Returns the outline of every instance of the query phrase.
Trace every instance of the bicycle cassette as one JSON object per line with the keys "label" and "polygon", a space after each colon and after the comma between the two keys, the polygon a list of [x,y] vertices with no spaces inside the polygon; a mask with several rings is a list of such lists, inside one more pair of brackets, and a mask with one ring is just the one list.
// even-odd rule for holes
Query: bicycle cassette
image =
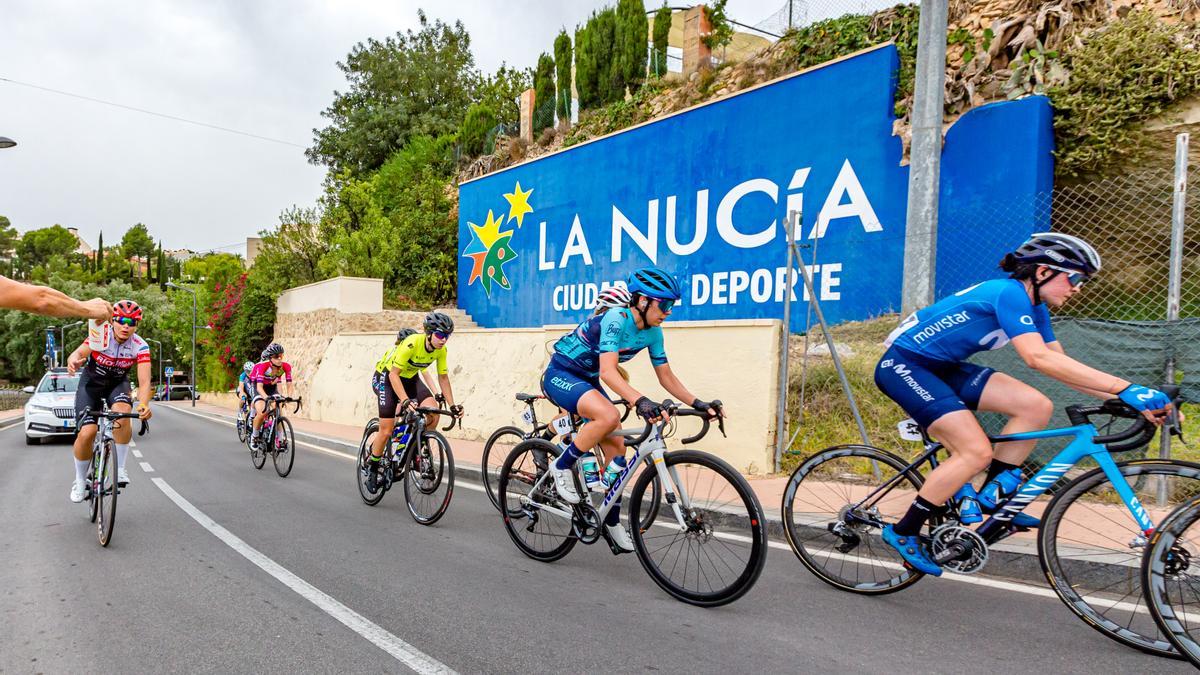
{"label": "bicycle cassette", "polygon": [[947,523],[935,529],[932,534],[930,547],[933,559],[945,569],[963,574],[974,574],[983,569],[989,559],[989,550],[987,544],[975,531],[955,524]]}

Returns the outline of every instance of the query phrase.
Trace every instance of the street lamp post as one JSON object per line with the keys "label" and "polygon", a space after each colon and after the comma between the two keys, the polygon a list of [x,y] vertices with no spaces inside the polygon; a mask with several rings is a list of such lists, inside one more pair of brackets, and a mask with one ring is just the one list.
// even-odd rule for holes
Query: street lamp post
{"label": "street lamp post", "polygon": [[167,282],[166,286],[173,289],[185,291],[192,295],[193,303],[192,336],[192,344],[190,374],[190,379],[192,407],[196,406],[195,367],[196,325],[197,314],[197,310],[196,306],[197,298],[195,291],[186,287],[182,287],[172,282]]}
{"label": "street lamp post", "polygon": [[84,325],[86,321],[77,321],[59,327],[59,338],[60,336],[59,344],[60,354],[62,354],[62,365],[66,365],[65,360],[68,354],[65,351],[66,342],[65,339],[65,330],[79,326]]}

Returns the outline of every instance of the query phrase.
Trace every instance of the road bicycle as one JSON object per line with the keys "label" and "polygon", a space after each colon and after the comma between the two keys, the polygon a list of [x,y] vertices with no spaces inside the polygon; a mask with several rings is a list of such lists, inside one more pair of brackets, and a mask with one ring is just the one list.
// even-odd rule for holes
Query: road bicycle
{"label": "road bicycle", "polygon": [[[93,442],[91,463],[87,476],[87,492],[85,500],[88,504],[90,522],[96,522],[99,542],[102,547],[107,547],[111,541],[115,523],[118,494],[124,486],[118,482],[118,463],[112,431],[113,422],[122,419],[139,419],[138,413],[111,412],[106,405],[99,410],[88,409],[85,414],[94,417],[97,423],[97,432]],[[143,420],[138,431],[139,438],[149,432],[149,424]]]}
{"label": "road bicycle", "polygon": [[1178,506],[1161,524],[1152,535],[1144,557],[1141,572],[1146,604],[1158,627],[1180,654],[1190,661],[1193,666],[1200,668],[1200,574],[1200,527],[1196,526],[1200,518],[1200,494]]}
{"label": "road bicycle", "polygon": [[[746,593],[760,576],[767,552],[767,533],[760,502],[744,478],[727,463],[712,454],[695,450],[667,451],[663,434],[667,422],[646,423],[644,430],[619,431],[634,454],[623,473],[601,495],[587,490],[580,465],[573,475],[581,502],[573,505],[560,498],[546,468],[559,451],[555,445],[540,438],[525,439],[512,450],[502,466],[498,489],[504,526],[519,551],[536,560],[550,563],[567,555],[577,543],[592,544],[604,537],[614,554],[621,551],[602,525],[645,455],[651,458],[653,470],[641,471],[622,507],[631,523],[643,523],[643,514],[653,506],[659,515],[648,526],[630,528],[636,554],[643,567],[659,587],[677,599],[693,605],[711,607],[731,603]],[[709,414],[665,401],[662,407],[673,417],[701,417],[703,429],[682,443],[689,444],[702,439],[710,430]],[[655,477],[662,483],[658,504],[648,492]],[[717,417],[719,428],[724,435],[724,418]]]}
{"label": "road bicycle", "polygon": [[[948,512],[929,521],[927,541],[934,560],[950,573],[973,574],[981,571],[998,549],[1033,551],[1035,541],[1029,529],[1014,524],[1014,518],[1032,505],[1044,510],[1035,543],[1039,563],[1052,589],[1073,613],[1109,638],[1152,654],[1179,657],[1144,608],[1138,571],[1148,539],[1170,507],[1200,493],[1200,463],[1164,460],[1115,461],[1110,453],[1142,448],[1157,431],[1140,413],[1115,398],[1097,406],[1068,405],[1069,427],[989,437],[993,442],[1070,437],[1070,442],[997,506],[997,510],[974,530],[962,521],[963,490],[948,502]],[[882,527],[901,518],[923,483],[922,464],[935,468],[943,446],[914,424],[906,431],[924,442],[924,451],[913,461],[869,445],[845,445],[825,449],[802,462],[792,475],[784,491],[782,509],[787,540],[800,561],[823,581],[844,590],[873,596],[902,590],[919,581],[923,574],[909,567],[878,535]],[[1108,417],[1105,432],[1119,420],[1134,420],[1126,429],[1101,435],[1092,417]],[[1098,468],[1075,470],[1084,459],[1095,463]],[[1168,421],[1168,431],[1179,433],[1177,418]],[[1178,387],[1162,387],[1173,399],[1178,397]],[[1048,491],[1054,494],[1048,505],[1037,499]],[[995,545],[1012,537],[1004,548]]]}
{"label": "road bicycle", "polygon": [[248,399],[242,401],[237,412],[236,423],[236,429],[240,443],[247,443],[252,429],[252,408]]}
{"label": "road bicycle", "polygon": [[246,440],[254,467],[261,470],[265,464],[267,456],[271,456],[276,473],[281,477],[287,477],[293,468],[296,448],[291,422],[283,413],[283,404],[294,403],[293,414],[297,414],[302,406],[302,398],[275,396],[266,399],[269,403],[259,434],[260,441],[257,447],[253,444],[253,433],[249,433]]}
{"label": "road bicycle", "polygon": [[[495,508],[500,508],[497,496],[500,471],[507,456],[516,445],[525,440],[539,438],[552,443],[556,437],[560,437],[560,445],[567,444],[584,422],[579,416],[563,414],[543,423],[539,422],[535,405],[537,401],[550,399],[543,395],[517,393],[515,399],[526,404],[526,410],[522,411],[521,420],[531,428],[525,429],[515,426],[504,426],[495,430],[486,441],[481,458],[481,477],[487,496]],[[648,527],[656,516],[661,488],[660,481],[655,480],[652,486],[653,493],[652,506],[643,516],[643,527]],[[624,411],[620,419],[624,423],[633,408],[625,399],[609,399],[613,404],[623,406]],[[650,456],[645,454],[643,460],[646,467],[652,467]],[[605,465],[610,458],[605,458],[601,465]]]}
{"label": "road bicycle", "polygon": [[[374,435],[379,433],[378,418],[370,420],[364,429],[356,464],[356,480],[361,498],[369,506],[376,506],[396,482],[402,481],[407,507],[413,519],[423,525],[433,525],[444,515],[452,499],[454,479],[454,462],[450,444],[440,432],[426,427],[426,415],[449,414],[444,398],[438,396],[438,408],[409,406],[404,410],[385,446],[382,458],[377,462],[369,462]],[[370,489],[368,478],[372,470],[377,471],[375,491]],[[448,431],[461,422],[461,418],[451,417],[451,421],[443,430]]]}

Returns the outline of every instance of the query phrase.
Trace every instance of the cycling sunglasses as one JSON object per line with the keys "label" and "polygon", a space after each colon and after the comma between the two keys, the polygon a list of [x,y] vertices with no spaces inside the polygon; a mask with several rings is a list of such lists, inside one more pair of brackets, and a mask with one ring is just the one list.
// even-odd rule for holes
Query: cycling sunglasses
{"label": "cycling sunglasses", "polygon": [[118,324],[125,326],[134,327],[138,325],[138,320],[130,317],[113,317],[112,322]]}
{"label": "cycling sunglasses", "polygon": [[675,300],[657,300],[658,304],[660,310],[664,312],[670,312],[674,306],[676,302]]}
{"label": "cycling sunglasses", "polygon": [[1084,273],[1063,268],[1051,265],[1046,265],[1047,268],[1060,272],[1066,275],[1071,286],[1078,288],[1090,280],[1091,276]]}
{"label": "cycling sunglasses", "polygon": [[447,341],[451,335],[449,333],[445,333],[440,331],[433,331],[432,336],[442,341]]}

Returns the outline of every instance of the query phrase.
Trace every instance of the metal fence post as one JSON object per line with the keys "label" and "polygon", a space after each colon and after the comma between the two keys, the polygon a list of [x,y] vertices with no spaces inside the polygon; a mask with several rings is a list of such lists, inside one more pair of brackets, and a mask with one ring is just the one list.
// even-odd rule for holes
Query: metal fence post
{"label": "metal fence post", "polygon": [[936,244],[944,93],[948,0],[922,0],[921,5],[912,118],[912,138],[904,255],[902,297],[902,313],[906,314],[929,304],[935,299],[934,270],[936,262]]}
{"label": "metal fence post", "polygon": [[[1172,222],[1169,263],[1169,277],[1166,318],[1168,322],[1179,321],[1183,248],[1186,210],[1189,134],[1182,133],[1177,135],[1174,178],[1173,186]],[[1160,458],[1169,460],[1171,453],[1171,435],[1163,430],[1160,434]],[[1164,371],[1165,382],[1173,384],[1175,379],[1175,359],[1172,354],[1167,360]],[[1165,505],[1167,501],[1167,484],[1161,479],[1158,486],[1158,504]]]}
{"label": "metal fence post", "polygon": [[795,284],[794,233],[795,227],[800,221],[800,211],[789,211],[786,238],[788,243],[786,256],[788,269],[787,284],[783,296],[783,326],[780,350],[779,401],[777,410],[776,431],[776,442],[773,472],[778,473],[781,468],[782,455],[787,436],[787,404],[789,391],[790,331],[791,290]]}

